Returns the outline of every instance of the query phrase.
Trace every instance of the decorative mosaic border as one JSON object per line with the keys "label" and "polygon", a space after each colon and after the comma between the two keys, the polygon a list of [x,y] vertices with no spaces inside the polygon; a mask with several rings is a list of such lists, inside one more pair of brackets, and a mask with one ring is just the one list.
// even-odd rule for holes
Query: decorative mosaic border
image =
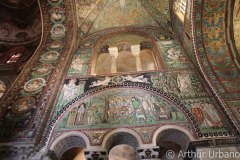
{"label": "decorative mosaic border", "polygon": [[[229,119],[229,123],[228,121],[229,126],[232,126],[232,131],[240,135],[239,128],[239,124],[236,119],[231,110],[227,105],[222,97],[225,92],[225,91],[219,80],[217,80],[217,78],[211,69],[211,64],[208,63],[208,59],[204,44],[204,41],[203,24],[204,19],[203,14],[207,14],[204,11],[204,4],[205,6],[207,2],[206,2],[202,0],[192,0],[193,8],[192,21],[192,25],[193,31],[192,29],[194,48],[195,52],[201,71],[203,74],[206,80],[210,86],[212,91],[213,91],[214,95],[219,101],[223,107],[224,108],[219,111]],[[222,0],[221,2],[222,2],[224,6],[222,7],[225,7],[226,0]],[[225,95],[226,98],[229,95]],[[218,93],[222,93],[221,95]],[[240,96],[236,96],[234,97],[238,97]]]}

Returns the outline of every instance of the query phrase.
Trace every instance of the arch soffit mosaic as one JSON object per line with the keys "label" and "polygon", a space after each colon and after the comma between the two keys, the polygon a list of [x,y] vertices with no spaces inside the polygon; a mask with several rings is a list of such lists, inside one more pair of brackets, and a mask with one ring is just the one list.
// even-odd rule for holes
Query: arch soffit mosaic
{"label": "arch soffit mosaic", "polygon": [[226,117],[230,118],[235,129],[239,131],[239,113],[237,110],[240,104],[240,96],[239,75],[240,73],[239,68],[234,61],[233,56],[234,52],[229,45],[233,45],[231,41],[233,41],[233,35],[230,34],[230,28],[225,26],[229,26],[233,27],[230,23],[230,14],[226,14],[227,10],[231,10],[231,5],[235,1],[229,1],[225,0],[217,1],[211,0],[209,1],[197,0],[192,2],[192,18],[194,51],[198,61],[201,71],[214,93],[217,98],[220,102],[224,110]]}
{"label": "arch soffit mosaic", "polygon": [[[90,149],[95,146],[92,146],[90,145],[89,138],[84,134],[78,131],[69,131],[71,132],[67,132],[63,133],[60,135],[50,143],[49,142],[48,148],[53,151],[54,151],[54,147],[60,142],[66,138],[68,137],[69,138],[73,136],[78,136],[84,139],[86,144],[86,150]],[[150,144],[146,144],[142,143],[141,137],[134,131],[130,129],[126,128],[117,128],[107,133],[104,138],[102,142],[101,147],[104,150],[106,150],[107,146],[107,141],[108,143],[109,138],[115,134],[120,133],[127,133],[133,136],[137,139],[139,147],[140,146],[148,145],[147,146],[152,145]],[[194,141],[195,139],[192,134],[187,130],[181,127],[174,125],[164,125],[166,126],[162,126],[155,131],[153,136],[152,139],[152,144],[153,146],[157,146],[157,137],[165,131],[170,129],[182,132],[184,134],[188,137],[190,141]]]}
{"label": "arch soffit mosaic", "polygon": [[[66,59],[68,59],[69,55],[68,53],[72,50],[74,38],[72,31],[65,32],[65,27],[73,27],[75,22],[73,19],[73,12],[72,8],[71,1],[67,0],[47,0],[49,1],[40,2],[40,8],[42,15],[43,32],[40,44],[37,51],[34,54],[30,61],[26,64],[25,68],[14,83],[8,93],[1,100],[0,116],[2,117],[8,110],[8,106],[12,106],[14,101],[21,99],[21,97],[26,98],[30,98],[34,104],[33,112],[38,113],[43,116],[42,118],[46,123],[44,124],[39,121],[33,125],[38,126],[38,130],[44,130],[49,114],[44,114],[43,110],[51,110],[46,106],[52,106],[49,104],[53,103],[53,99],[49,97],[52,93],[56,92],[56,87],[57,89],[59,84],[60,86],[61,74],[58,73],[63,73],[64,67],[61,67],[66,65]],[[50,71],[46,75],[41,75],[41,79],[48,79],[48,82],[41,86],[40,92],[31,92],[26,95],[21,90],[22,86],[36,78],[37,75],[33,76],[34,68],[38,68],[38,66],[45,63],[50,64],[53,66]],[[66,18],[61,21],[56,24],[51,22],[52,15],[48,11],[57,6],[66,12],[61,15]],[[31,131],[27,128],[32,124],[28,123],[28,127],[22,129],[26,129],[23,134],[22,132],[16,133],[16,137],[19,133],[24,137],[31,138],[31,142],[39,144],[40,139],[38,138],[39,134],[31,134],[36,131]],[[49,59],[43,59],[44,55],[50,51],[53,51],[58,53],[55,59],[47,60]],[[62,48],[52,48],[48,45],[54,42],[69,43],[69,45],[66,45]],[[31,116],[28,122],[32,122],[37,118],[33,116]],[[28,136],[27,133],[31,133]]]}
{"label": "arch soffit mosaic", "polygon": [[70,149],[73,148],[77,147],[80,148],[86,148],[88,147],[86,143],[87,143],[85,138],[83,134],[79,133],[78,134],[74,134],[66,136],[67,135],[63,135],[66,137],[61,136],[62,138],[55,141],[53,145],[52,143],[52,148],[50,148],[50,151],[53,151],[56,156],[60,159],[64,153],[65,152]]}
{"label": "arch soffit mosaic", "polygon": [[153,140],[152,142],[156,147],[157,143],[156,145],[157,141],[157,138],[160,134],[166,130],[171,129],[179,131],[186,135],[189,139],[190,141],[194,141],[195,139],[192,134],[193,133],[191,133],[187,130],[181,127],[174,125],[165,125],[167,126],[163,126],[156,130],[153,136]]}
{"label": "arch soffit mosaic", "polygon": [[140,136],[134,131],[130,129],[126,128],[117,128],[119,129],[115,129],[109,132],[104,138],[102,142],[102,148],[106,148],[104,149],[108,148],[107,145],[107,143],[111,136],[115,135],[114,134],[123,132],[128,133],[136,138],[139,146],[142,146],[143,144]]}
{"label": "arch soffit mosaic", "polygon": [[84,134],[80,132],[74,131],[69,131],[71,132],[64,133],[59,136],[50,143],[49,143],[48,147],[50,150],[54,150],[55,145],[57,145],[57,143],[62,141],[64,139],[68,137],[77,136],[83,138],[86,144],[86,149],[90,149],[90,143],[88,137]]}

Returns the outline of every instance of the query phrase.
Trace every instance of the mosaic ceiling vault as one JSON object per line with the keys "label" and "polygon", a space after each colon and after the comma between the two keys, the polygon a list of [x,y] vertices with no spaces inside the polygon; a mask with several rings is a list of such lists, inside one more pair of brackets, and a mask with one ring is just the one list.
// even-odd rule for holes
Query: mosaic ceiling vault
{"label": "mosaic ceiling vault", "polygon": [[169,22],[170,18],[169,5],[169,1],[165,0],[163,3],[159,3],[159,1],[151,0],[92,0],[88,0],[84,1],[78,0],[76,4],[77,11],[78,25],[82,34],[89,34],[100,31],[106,29],[127,26],[161,26],[167,30],[171,30],[170,24]]}

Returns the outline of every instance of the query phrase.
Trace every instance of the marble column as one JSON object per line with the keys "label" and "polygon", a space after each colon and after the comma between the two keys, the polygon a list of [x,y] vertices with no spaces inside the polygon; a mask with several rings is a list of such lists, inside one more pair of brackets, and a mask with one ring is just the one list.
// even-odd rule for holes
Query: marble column
{"label": "marble column", "polygon": [[159,151],[159,147],[157,146],[153,147],[149,147],[147,148],[141,147],[137,148],[138,155],[141,160],[158,160]]}
{"label": "marble column", "polygon": [[118,48],[116,47],[110,47],[112,48],[108,48],[109,54],[110,52],[111,60],[111,73],[117,73],[117,65],[116,60],[118,56]]}
{"label": "marble column", "polygon": [[142,71],[142,66],[140,56],[140,45],[132,45],[131,48],[131,53],[136,59],[136,65],[137,71]]}

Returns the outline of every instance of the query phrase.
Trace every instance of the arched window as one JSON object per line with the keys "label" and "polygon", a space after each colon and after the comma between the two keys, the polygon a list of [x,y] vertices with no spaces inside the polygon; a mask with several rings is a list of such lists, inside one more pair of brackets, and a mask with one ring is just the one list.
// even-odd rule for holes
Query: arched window
{"label": "arched window", "polygon": [[184,21],[184,17],[186,9],[187,4],[187,0],[176,0],[174,6],[174,10],[176,14],[182,22]]}
{"label": "arched window", "polygon": [[185,14],[186,6],[186,0],[180,0],[179,7],[179,11],[184,15]]}
{"label": "arched window", "polygon": [[21,56],[22,56],[22,52],[18,52],[20,53],[17,53],[13,55],[8,59],[6,63],[8,64],[15,63],[16,63]]}
{"label": "arched window", "polygon": [[154,55],[154,50],[153,45],[151,41],[143,37],[135,35],[121,35],[118,39],[117,36],[104,41],[101,45],[97,47],[98,49],[95,58],[95,64],[93,67],[92,74],[98,74],[96,75],[103,74],[122,73],[133,72],[137,72],[155,70],[158,68],[156,62]]}

